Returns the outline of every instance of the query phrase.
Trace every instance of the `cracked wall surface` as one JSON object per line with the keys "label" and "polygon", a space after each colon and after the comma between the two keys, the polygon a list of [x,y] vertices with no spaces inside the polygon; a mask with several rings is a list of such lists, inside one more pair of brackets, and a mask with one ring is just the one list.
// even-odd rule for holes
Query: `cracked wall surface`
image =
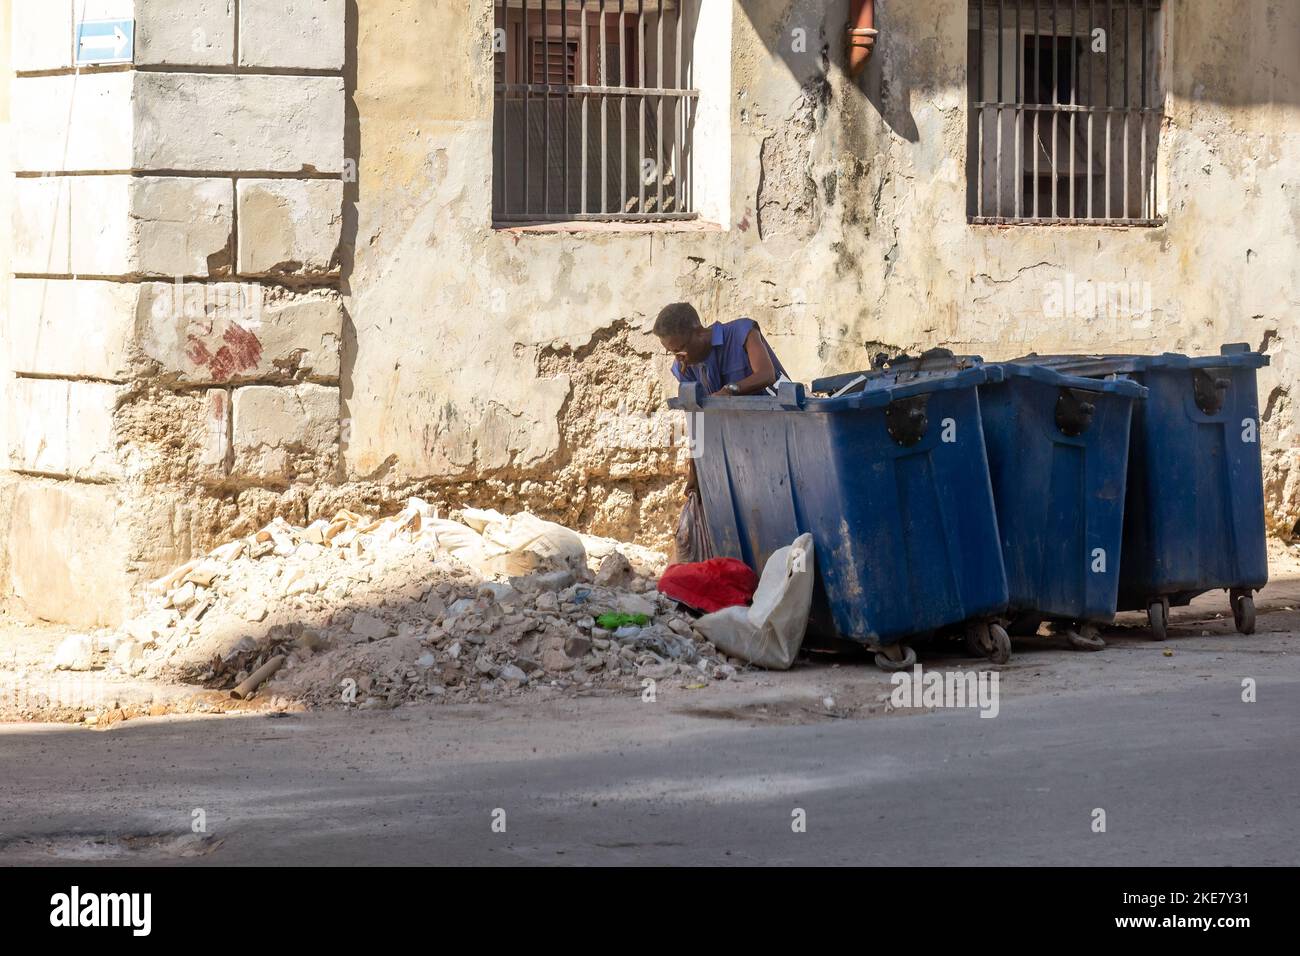
{"label": "cracked wall surface", "polygon": [[[211,129],[181,149],[207,193],[176,198],[182,217],[132,218],[150,200],[144,175],[105,194],[124,212],[115,263],[131,284],[80,282],[77,295],[14,265],[6,367],[115,386],[87,405],[114,453],[107,458],[63,453],[58,474],[29,469],[0,483],[3,522],[118,510],[130,516],[107,529],[126,543],[125,581],[280,515],[302,522],[341,507],[384,511],[414,493],[438,503],[526,508],[582,528],[664,544],[676,520],[683,464],[661,404],[676,389],[650,325],[662,304],[686,298],[709,320],[753,316],[797,380],[866,366],[872,354],[941,346],[1000,359],[1033,351],[1216,351],[1221,343],[1246,341],[1272,358],[1259,383],[1270,529],[1289,534],[1300,520],[1300,449],[1293,398],[1300,374],[1297,262],[1300,207],[1300,5],[1278,0],[1166,3],[1166,113],[1159,162],[1164,225],[1155,228],[974,226],[966,222],[966,4],[939,0],[880,4],[877,47],[860,82],[844,74],[845,1],[751,0],[733,3],[730,36],[707,41],[731,62],[727,88],[703,90],[708,107],[731,121],[727,221],[680,226],[494,229],[491,224],[493,105],[490,1],[432,5],[423,0],[370,0],[339,5],[343,108],[290,143],[256,145],[256,165],[227,168],[205,160]],[[243,95],[238,69],[187,94],[184,72],[147,75],[127,88],[139,133],[116,145],[130,169],[166,177],[158,162],[182,95],[230,121],[223,105]],[[154,255],[196,262],[214,296],[171,325],[151,320],[171,274],[140,267]],[[1134,298],[1085,318],[1047,305],[1062,287],[1090,283]],[[32,209],[78,210],[76,195],[44,192],[5,175],[0,200]],[[297,89],[287,123],[334,94],[339,78],[310,75],[296,88],[275,80],[260,95]],[[106,314],[120,329],[52,324],[49,334],[32,332],[34,302],[51,315]],[[256,346],[241,333],[248,279],[262,289]],[[248,214],[265,224],[246,243],[224,244]],[[131,510],[153,486],[176,490],[156,508]],[[19,431],[4,447],[35,450],[46,436]],[[112,102],[121,80],[99,80],[94,103]],[[284,44],[282,55],[308,63],[315,46]],[[183,217],[212,227],[189,236],[170,224]],[[67,541],[51,543],[39,557],[51,569]],[[241,57],[217,41],[204,57]],[[35,387],[41,401],[71,401]]]}
{"label": "cracked wall surface", "polygon": [[[626,355],[583,350],[648,328],[660,305],[685,297],[710,320],[749,315],[758,320],[792,373],[800,379],[866,365],[870,342],[908,349],[942,346],[1001,359],[1032,350],[1216,351],[1224,341],[1266,345],[1274,363],[1260,378],[1271,525],[1288,531],[1299,517],[1296,428],[1287,397],[1296,382],[1296,254],[1300,169],[1300,15],[1293,4],[1239,0],[1214,10],[1177,0],[1168,9],[1168,115],[1162,167],[1168,222],[1159,228],[970,226],[966,221],[966,20],[961,3],[881,4],[881,38],[863,80],[855,85],[843,73],[844,3],[763,2],[735,4],[731,45],[732,219],[714,230],[504,231],[490,228],[491,98],[488,3],[471,4],[471,15],[403,0],[383,0],[359,11],[357,95],[360,165],[349,305],[357,328],[348,354],[344,403],[353,426],[344,459],[349,474],[379,476],[396,487],[430,478],[505,488],[544,478],[556,517],[585,520],[605,455],[573,421],[623,393]],[[1150,313],[1079,319],[1045,314],[1044,297],[1065,279],[1143,285]],[[607,502],[602,520],[662,540],[672,508],[634,498]],[[652,404],[673,390],[665,359],[650,346],[634,394]],[[658,450],[638,455],[648,496],[672,473],[671,457]],[[437,69],[424,66],[421,52],[438,37],[452,38]],[[790,30],[806,32],[806,52],[793,52]],[[1228,39],[1217,26],[1227,19],[1239,25]],[[561,354],[586,355],[581,363],[554,361]]]}

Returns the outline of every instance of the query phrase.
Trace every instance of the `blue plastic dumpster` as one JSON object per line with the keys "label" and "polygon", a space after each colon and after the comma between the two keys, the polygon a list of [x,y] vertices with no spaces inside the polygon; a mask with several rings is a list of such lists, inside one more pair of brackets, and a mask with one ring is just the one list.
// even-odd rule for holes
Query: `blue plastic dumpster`
{"label": "blue plastic dumpster", "polygon": [[1035,633],[1044,619],[1074,647],[1093,651],[1105,647],[1097,625],[1112,622],[1117,608],[1131,415],[1135,404],[1145,398],[1147,390],[1131,380],[1101,380],[1070,376],[1033,364],[1006,363],[988,366],[990,380],[980,388],[981,411],[1008,584],[1012,634]]}
{"label": "blue plastic dumpster", "polygon": [[688,411],[703,505],[716,551],[760,569],[771,553],[805,532],[813,534],[818,575],[811,626],[821,636],[861,642],[876,652],[876,664],[889,671],[914,664],[913,639],[955,629],[978,630],[992,660],[1006,661],[1011,641],[999,625],[989,623],[1006,610],[1007,592],[976,390],[989,376],[981,367],[932,374],[902,367],[871,373],[860,392],[831,398],[808,397],[802,385],[784,383],[777,397],[707,397],[697,384],[684,384],[670,406]]}
{"label": "blue plastic dumpster", "polygon": [[1169,607],[1187,604],[1194,596],[1216,588],[1228,589],[1235,625],[1241,633],[1253,633],[1255,623],[1253,593],[1268,582],[1256,374],[1269,360],[1244,344],[1224,345],[1219,355],[1192,357],[1171,352],[1160,355],[1028,356],[1020,361],[1050,366],[1068,374],[1102,378],[1126,375],[1148,387],[1148,398],[1134,407],[1130,449],[1118,607],[1122,610],[1146,610],[1156,639],[1166,637]]}

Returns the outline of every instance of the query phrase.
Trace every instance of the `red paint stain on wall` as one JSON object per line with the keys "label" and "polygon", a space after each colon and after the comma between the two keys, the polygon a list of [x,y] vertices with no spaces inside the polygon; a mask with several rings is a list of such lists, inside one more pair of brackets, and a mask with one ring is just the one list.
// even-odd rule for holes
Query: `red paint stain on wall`
{"label": "red paint stain on wall", "polygon": [[205,342],[193,335],[187,336],[186,356],[195,366],[206,366],[214,381],[221,382],[229,380],[234,375],[257,367],[263,352],[260,341],[251,331],[237,324],[231,324],[225,330],[222,336],[224,343],[214,354]]}

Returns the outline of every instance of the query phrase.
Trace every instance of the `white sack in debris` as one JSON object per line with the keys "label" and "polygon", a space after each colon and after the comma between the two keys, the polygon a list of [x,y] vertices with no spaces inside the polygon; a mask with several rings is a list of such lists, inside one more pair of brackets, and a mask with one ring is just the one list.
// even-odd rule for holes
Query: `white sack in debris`
{"label": "white sack in debris", "polygon": [[477,569],[484,563],[482,536],[474,529],[458,522],[447,519],[426,519],[422,525],[423,529],[433,534],[439,548],[464,563]]}
{"label": "white sack in debris", "polygon": [[791,666],[802,644],[810,611],[814,579],[814,554],[811,534],[802,534],[790,545],[774,552],[765,565],[751,606],[735,606],[702,616],[694,622],[694,628],[728,655],[742,658],[761,667],[784,670]]}
{"label": "white sack in debris", "polygon": [[577,533],[557,523],[546,521],[526,512],[507,517],[493,510],[464,509],[463,514],[465,523],[481,534],[484,569],[511,576],[520,576],[542,571],[563,570],[582,571],[586,569],[586,552],[581,538]]}

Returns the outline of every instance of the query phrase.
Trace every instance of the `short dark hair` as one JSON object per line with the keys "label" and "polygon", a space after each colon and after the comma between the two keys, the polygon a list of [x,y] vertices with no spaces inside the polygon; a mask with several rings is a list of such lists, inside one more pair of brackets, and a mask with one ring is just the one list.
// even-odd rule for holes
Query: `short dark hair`
{"label": "short dark hair", "polygon": [[666,305],[659,313],[652,332],[658,337],[687,335],[701,328],[702,324],[696,309],[690,304],[683,301]]}

